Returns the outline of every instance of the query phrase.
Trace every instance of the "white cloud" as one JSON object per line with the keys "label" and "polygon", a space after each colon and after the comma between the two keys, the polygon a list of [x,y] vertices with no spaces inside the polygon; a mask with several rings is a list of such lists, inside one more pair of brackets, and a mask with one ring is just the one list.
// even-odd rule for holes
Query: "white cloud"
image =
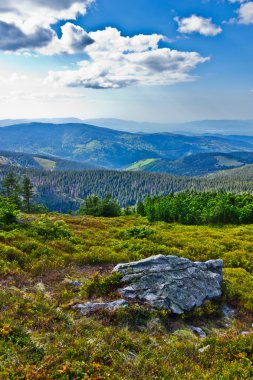
{"label": "white cloud", "polygon": [[10,75],[6,77],[7,76],[0,76],[0,83],[5,84],[17,82],[23,81],[28,79],[28,76],[24,74],[19,74],[15,72]]}
{"label": "white cloud", "polygon": [[105,30],[89,33],[89,37],[96,41],[85,49],[90,59],[79,62],[79,68],[76,70],[52,71],[48,73],[45,83],[50,84],[101,89],[121,88],[133,85],[167,85],[176,83],[189,81],[194,79],[190,73],[199,64],[207,61],[210,58],[205,58],[196,52],[183,52],[166,48],[160,48],[158,43],[165,39],[162,35],[138,35],[131,37],[124,37],[117,29],[108,27]]}
{"label": "white cloud", "polygon": [[205,36],[215,36],[221,33],[222,32],[222,28],[212,23],[212,19],[210,18],[206,18],[199,16],[195,15],[191,15],[190,17],[183,18],[181,19],[177,17],[174,19],[178,24],[179,27],[178,30],[181,33],[189,34],[194,33],[198,33]]}
{"label": "white cloud", "polygon": [[249,24],[253,24],[253,2],[247,2],[249,3],[242,4],[239,9],[238,12],[238,22],[242,24],[248,25]]}
{"label": "white cloud", "polygon": [[62,35],[61,39],[56,36],[52,39],[51,43],[47,46],[37,50],[42,54],[50,55],[61,54],[73,54],[83,52],[87,46],[92,44],[94,41],[83,28],[82,28],[69,22],[61,27]]}
{"label": "white cloud", "polygon": [[[44,48],[50,44],[54,44],[57,51],[61,52],[74,53],[76,45],[79,53],[81,46],[85,47],[84,31],[73,25],[68,23],[64,31],[65,35],[60,40],[50,26],[60,20],[75,20],[78,14],[85,15],[87,8],[94,0],[24,0],[20,1],[12,0],[5,0],[5,4],[0,7],[0,49],[6,51],[16,51],[20,49],[31,49]],[[60,47],[61,43],[64,46]],[[48,52],[45,49],[45,54]]]}

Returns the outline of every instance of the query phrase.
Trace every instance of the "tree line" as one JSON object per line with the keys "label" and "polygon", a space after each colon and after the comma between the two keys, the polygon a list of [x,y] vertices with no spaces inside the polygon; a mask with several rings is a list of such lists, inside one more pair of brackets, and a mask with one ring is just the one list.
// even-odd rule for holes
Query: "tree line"
{"label": "tree line", "polygon": [[150,197],[148,196],[144,202],[139,202],[137,206],[137,212],[146,217],[151,221],[177,222],[182,224],[191,225],[214,224],[244,224],[253,223],[253,196],[250,194],[243,194],[237,195],[230,193],[202,192],[203,193],[189,192],[190,191],[176,194],[171,193],[163,197]]}
{"label": "tree line", "polygon": [[[51,172],[43,170],[12,167],[11,170],[16,177],[22,180],[25,176],[29,177],[36,190],[34,200],[34,202],[47,206],[50,211],[56,211],[65,213],[69,210],[76,212],[79,208],[83,200],[96,193],[100,198],[104,198],[107,194],[111,194],[113,200],[117,200],[121,207],[135,206],[138,201],[144,201],[147,196],[164,196],[170,193],[176,193],[184,191],[209,192],[210,191],[232,193],[238,194],[243,193],[252,193],[253,189],[253,170],[246,167],[239,171],[226,173],[203,178],[179,177],[171,175],[154,173],[114,171],[108,170],[73,171]],[[0,182],[10,171],[10,167],[0,167]]]}
{"label": "tree line", "polygon": [[[241,194],[235,194],[227,192],[199,192],[187,190],[183,192],[175,193],[171,192],[167,195],[163,196],[147,196],[144,201],[140,200],[132,206],[126,206],[123,208],[118,200],[114,199],[111,194],[107,193],[104,197],[97,195],[90,195],[84,198],[80,203],[81,205],[76,213],[80,215],[89,215],[97,217],[116,217],[122,215],[129,215],[135,213],[147,217],[149,221],[177,222],[183,224],[195,225],[208,224],[242,224],[253,223],[253,195],[247,193]],[[15,210],[19,210],[29,213],[43,213],[47,211],[47,207],[39,205],[34,202],[35,194],[34,187],[30,178],[26,175],[20,182],[17,176],[11,172],[3,178],[2,185],[2,195],[0,198],[0,209],[6,208],[6,215],[13,219],[15,216]]]}

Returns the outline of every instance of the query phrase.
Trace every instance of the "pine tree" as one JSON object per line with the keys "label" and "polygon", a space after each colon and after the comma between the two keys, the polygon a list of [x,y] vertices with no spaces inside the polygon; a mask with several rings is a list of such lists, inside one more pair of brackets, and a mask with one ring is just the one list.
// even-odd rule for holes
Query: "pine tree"
{"label": "pine tree", "polygon": [[18,180],[12,172],[9,172],[4,179],[2,184],[4,196],[8,198],[19,207],[21,206],[20,193],[20,188]]}
{"label": "pine tree", "polygon": [[142,216],[145,216],[145,210],[144,203],[142,201],[138,201],[136,211],[138,212],[136,213]]}
{"label": "pine tree", "polygon": [[22,182],[21,192],[23,199],[24,210],[29,213],[31,210],[31,202],[34,195],[33,186],[29,178],[27,177],[25,177]]}

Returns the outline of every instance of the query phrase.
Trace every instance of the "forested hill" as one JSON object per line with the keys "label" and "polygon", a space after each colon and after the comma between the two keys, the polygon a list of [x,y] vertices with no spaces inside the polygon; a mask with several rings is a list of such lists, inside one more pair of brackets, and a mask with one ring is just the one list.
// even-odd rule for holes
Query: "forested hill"
{"label": "forested hill", "polygon": [[96,166],[89,163],[82,162],[78,162],[67,160],[61,159],[57,157],[45,155],[31,154],[15,152],[11,152],[5,151],[0,150],[0,166],[3,165],[15,166],[23,168],[32,168],[48,170],[87,170],[94,169],[98,168]]}
{"label": "forested hill", "polygon": [[[44,204],[48,206],[50,210],[54,210],[62,212],[66,212],[70,209],[75,210],[79,208],[81,200],[92,194],[96,194],[103,198],[107,192],[112,194],[113,198],[118,200],[121,206],[133,205],[139,200],[145,199],[147,195],[163,195],[173,192],[177,192],[185,190],[208,191],[221,191],[238,193],[245,192],[252,193],[253,189],[253,166],[249,166],[235,171],[231,171],[232,176],[218,174],[203,178],[179,177],[171,175],[153,173],[137,172],[108,171],[102,170],[76,171],[46,171],[34,169],[11,168],[11,169],[19,178],[27,174],[36,188],[37,196],[36,201]],[[0,180],[11,170],[7,165],[0,167]]]}
{"label": "forested hill", "polygon": [[253,152],[235,152],[231,153],[202,153],[185,157],[182,159],[173,161],[162,159],[153,159],[143,160],[135,163],[126,168],[126,170],[134,170],[132,171],[140,170],[148,172],[152,172],[163,173],[187,176],[201,176],[220,171],[241,167],[249,164],[253,164]]}
{"label": "forested hill", "polygon": [[245,140],[238,136],[185,136],[180,134],[162,133],[151,134],[131,133],[117,131],[85,124],[65,124],[61,125],[41,123],[31,123],[0,128],[0,145],[2,150],[39,154],[53,155],[61,158],[91,163],[103,167],[120,169],[140,160],[151,159],[167,159],[172,160],[181,159],[191,154],[216,152],[249,151],[253,151],[253,137],[249,137]]}

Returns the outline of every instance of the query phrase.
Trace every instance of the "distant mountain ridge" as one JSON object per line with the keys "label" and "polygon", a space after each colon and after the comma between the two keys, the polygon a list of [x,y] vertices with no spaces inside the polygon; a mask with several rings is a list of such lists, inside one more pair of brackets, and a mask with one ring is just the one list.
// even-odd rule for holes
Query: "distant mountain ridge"
{"label": "distant mountain ridge", "polygon": [[65,124],[29,123],[4,127],[0,128],[0,145],[2,150],[24,153],[49,155],[58,157],[69,160],[83,162],[98,166],[115,169],[121,169],[141,160],[152,159],[179,160],[191,155],[216,152],[230,153],[236,151],[253,152],[253,136],[244,137],[238,136],[190,136],[180,134],[164,133],[156,133],[150,134],[122,132],[106,128],[97,127],[93,125],[75,123]]}
{"label": "distant mountain ridge", "polygon": [[253,136],[253,119],[245,120],[199,120],[179,123],[175,122],[162,123],[156,122],[141,122],[111,118],[103,118],[83,119],[71,117],[69,118],[48,118],[26,119],[10,119],[0,120],[0,127],[21,124],[27,124],[35,122],[54,124],[67,124],[71,123],[80,124],[89,124],[103,128],[107,128],[119,131],[135,133],[165,133],[163,132],[175,133],[199,135],[207,134],[218,135],[246,135]]}
{"label": "distant mountain ridge", "polygon": [[199,135],[207,134],[218,135],[244,135],[244,134],[252,136],[253,134],[253,120],[206,120],[194,121],[179,123],[167,123],[145,122],[139,122],[116,119],[105,119],[93,119],[85,120],[85,122],[101,127],[136,133],[140,132],[145,133],[160,133],[164,132],[188,134]]}

